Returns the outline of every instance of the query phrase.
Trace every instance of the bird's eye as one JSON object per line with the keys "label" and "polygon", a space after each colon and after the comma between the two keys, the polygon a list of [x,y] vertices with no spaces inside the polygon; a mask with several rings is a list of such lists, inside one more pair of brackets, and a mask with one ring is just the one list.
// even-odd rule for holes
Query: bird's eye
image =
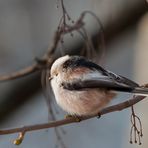
{"label": "bird's eye", "polygon": [[58,73],[56,72],[53,74],[56,76],[58,76]]}
{"label": "bird's eye", "polygon": [[58,72],[56,71],[57,70],[53,71],[52,75],[54,76],[58,76]]}

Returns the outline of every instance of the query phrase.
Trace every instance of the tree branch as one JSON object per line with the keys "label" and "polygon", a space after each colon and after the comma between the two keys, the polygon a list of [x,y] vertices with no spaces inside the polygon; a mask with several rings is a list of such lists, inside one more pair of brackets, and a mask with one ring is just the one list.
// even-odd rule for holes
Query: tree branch
{"label": "tree branch", "polygon": [[[129,20],[137,20],[142,14],[146,12],[147,8],[146,10],[147,7],[143,1],[140,1],[136,3],[134,1],[132,2],[131,2],[127,10],[127,7],[124,7],[123,12],[124,13],[116,13],[117,17],[115,17],[114,23],[109,20],[105,26],[105,35],[107,38],[113,34],[115,35],[118,29],[118,31],[120,31],[124,28],[128,26]],[[54,60],[53,56],[57,58],[54,54],[59,42],[62,35],[63,34],[68,33],[72,31],[80,29],[84,24],[82,23],[83,15],[85,13],[82,13],[76,22],[72,26],[68,26],[68,29],[63,32],[58,32],[58,29],[55,33],[53,41],[53,45],[49,48],[48,49],[44,56],[39,59],[49,62],[49,57],[51,61]],[[0,75],[0,81],[5,81],[14,79],[22,77],[30,74],[40,70],[45,67],[47,66],[43,65],[43,67],[38,63],[37,63],[30,65],[30,66],[18,71],[8,74]],[[110,18],[103,18],[108,20]],[[96,39],[96,35],[94,35],[95,40]],[[134,13],[128,13],[129,11]],[[123,20],[123,14],[125,15]],[[97,37],[98,35],[99,31],[98,33],[97,31]],[[117,9],[118,11],[118,6]],[[126,11],[126,16],[125,14]],[[112,12],[112,9],[111,10]]]}
{"label": "tree branch", "polygon": [[[62,120],[57,121],[53,121],[48,123],[39,124],[26,126],[16,128],[0,130],[0,135],[11,134],[21,132],[21,133],[25,131],[26,132],[30,131],[39,130],[43,129],[56,127],[65,125],[73,123],[78,122],[75,117],[69,117],[71,118],[67,118]],[[102,110],[101,110],[99,114],[101,115],[105,115],[105,114],[117,111],[120,111],[129,107],[139,102],[140,101],[141,101],[145,98],[147,97],[143,96],[134,96],[134,97],[128,100],[118,104],[107,107]],[[96,115],[86,116],[80,117],[81,122],[82,121],[96,117],[98,117],[98,114],[94,114]]]}
{"label": "tree branch", "polygon": [[3,81],[10,80],[25,76],[34,72],[37,70],[37,64],[34,64],[21,70],[16,72],[10,73],[12,74],[5,75],[1,75],[0,77],[0,81]]}
{"label": "tree branch", "polygon": [[49,47],[46,53],[45,53],[43,57],[41,57],[39,61],[37,60],[35,64],[29,66],[21,70],[14,72],[10,74],[2,75],[0,75],[0,81],[4,81],[11,80],[25,76],[40,70],[47,67],[47,66],[51,66],[51,65],[54,60],[56,56],[55,54],[56,50],[57,47],[62,36],[63,35],[69,33],[73,31],[78,30],[84,25],[83,21],[83,17],[84,18],[86,13],[84,13],[86,12],[82,13],[78,19],[74,24],[69,26],[64,26],[67,28],[63,28],[63,26],[56,31],[54,35],[53,44],[50,48]]}

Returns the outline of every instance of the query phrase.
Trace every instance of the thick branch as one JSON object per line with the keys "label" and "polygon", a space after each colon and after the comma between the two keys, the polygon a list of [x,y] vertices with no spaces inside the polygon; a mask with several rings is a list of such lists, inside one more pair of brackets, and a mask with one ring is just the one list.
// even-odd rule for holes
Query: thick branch
{"label": "thick branch", "polygon": [[[11,134],[21,132],[25,132],[23,131],[27,132],[30,131],[39,130],[43,129],[56,127],[69,124],[73,123],[78,122],[75,117],[69,117],[71,118],[62,119],[64,120],[54,121],[47,123],[32,125],[16,128],[0,130],[0,135]],[[141,101],[146,97],[144,96],[136,96],[131,99],[124,102],[120,103],[116,105],[111,106],[104,108],[101,112],[100,110],[100,115],[102,115],[113,112],[118,111],[120,111],[129,107],[139,102],[140,101]],[[81,121],[86,120],[91,118],[96,117],[99,115],[97,114],[94,115],[81,117]]]}

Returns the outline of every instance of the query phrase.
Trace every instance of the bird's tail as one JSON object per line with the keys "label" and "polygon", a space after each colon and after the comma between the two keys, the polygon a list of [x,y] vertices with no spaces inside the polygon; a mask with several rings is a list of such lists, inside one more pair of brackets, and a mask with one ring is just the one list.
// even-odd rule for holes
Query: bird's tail
{"label": "bird's tail", "polygon": [[137,95],[148,96],[148,88],[137,87],[133,89],[132,92],[133,93],[135,93]]}

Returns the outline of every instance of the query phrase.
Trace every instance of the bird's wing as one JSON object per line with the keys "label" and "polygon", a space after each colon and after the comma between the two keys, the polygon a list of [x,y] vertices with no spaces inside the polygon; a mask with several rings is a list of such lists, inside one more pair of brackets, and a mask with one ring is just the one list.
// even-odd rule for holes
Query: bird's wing
{"label": "bird's wing", "polygon": [[[114,78],[110,76],[100,75],[100,74],[99,72],[97,76],[97,73],[91,73],[87,75],[82,79],[75,79],[72,81],[63,82],[62,85],[64,89],[73,90],[78,90],[80,91],[85,89],[98,88],[104,88],[106,89],[120,91],[131,92],[135,87],[129,85],[125,83],[116,81],[116,79],[114,79]],[[122,79],[124,79],[123,76]],[[119,78],[118,79],[119,81]]]}
{"label": "bird's wing", "polygon": [[77,56],[73,56],[70,60],[66,61],[63,65],[63,70],[68,69],[69,69],[67,72],[66,81],[61,83],[61,86],[65,89],[71,90],[72,91],[76,90],[78,91],[94,88],[104,88],[109,90],[122,91],[126,92],[135,93],[139,95],[148,95],[148,89],[146,88],[141,87],[136,83],[122,76],[115,74],[114,73],[104,69],[104,68],[88,60],[83,57]]}
{"label": "bird's wing", "polygon": [[65,89],[74,90],[82,90],[88,88],[104,88],[121,91],[132,91],[134,88],[139,86],[139,85],[132,81],[126,78],[119,75],[114,74],[114,73],[104,69],[104,68],[82,57],[77,56],[73,56],[71,59],[65,62],[63,67],[67,69],[71,69],[68,75],[70,79],[68,81],[68,77],[67,76],[67,81],[63,82],[62,85]]}
{"label": "bird's wing", "polygon": [[131,87],[139,87],[139,85],[135,82],[127,78],[120,75],[118,75],[110,71],[106,71],[107,74],[109,78],[119,83],[121,83],[127,85]]}

